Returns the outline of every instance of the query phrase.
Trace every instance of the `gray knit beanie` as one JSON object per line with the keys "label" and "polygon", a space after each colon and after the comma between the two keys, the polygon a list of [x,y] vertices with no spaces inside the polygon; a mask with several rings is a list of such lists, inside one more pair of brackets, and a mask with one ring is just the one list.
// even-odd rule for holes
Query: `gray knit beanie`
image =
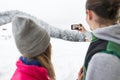
{"label": "gray knit beanie", "polygon": [[34,57],[40,54],[46,50],[49,45],[50,41],[50,37],[48,33],[43,28],[38,25],[40,24],[37,24],[37,22],[26,16],[22,16],[19,15],[15,16],[12,22],[12,29],[13,35],[15,39],[16,45],[20,52],[25,56],[29,58]]}

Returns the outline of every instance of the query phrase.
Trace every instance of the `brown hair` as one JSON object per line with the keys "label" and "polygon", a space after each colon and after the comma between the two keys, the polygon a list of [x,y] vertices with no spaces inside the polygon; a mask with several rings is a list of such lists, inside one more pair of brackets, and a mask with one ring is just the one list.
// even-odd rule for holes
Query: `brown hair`
{"label": "brown hair", "polygon": [[[114,20],[116,23],[119,19],[120,21],[120,14],[119,16],[120,12],[119,9],[120,11],[120,0],[87,0],[86,5],[86,9],[94,11],[100,18],[106,20]],[[99,20],[101,22],[103,21],[101,20],[101,21]]]}
{"label": "brown hair", "polygon": [[46,50],[41,54],[39,56],[33,57],[36,59],[40,62],[42,66],[46,68],[51,79],[51,80],[55,80],[55,74],[52,62],[51,61],[51,43]]}

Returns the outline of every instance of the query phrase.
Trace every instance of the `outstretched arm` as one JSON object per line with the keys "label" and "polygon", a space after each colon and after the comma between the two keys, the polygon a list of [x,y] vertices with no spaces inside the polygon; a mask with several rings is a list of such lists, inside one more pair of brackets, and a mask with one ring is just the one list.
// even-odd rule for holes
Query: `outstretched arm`
{"label": "outstretched arm", "polygon": [[38,22],[40,26],[47,30],[47,31],[50,35],[52,37],[61,39],[71,41],[77,41],[78,42],[85,41],[85,39],[86,35],[78,31],[67,30],[63,30],[55,27],[51,25],[50,25],[44,21],[41,20],[36,18],[37,17],[31,16],[31,15],[20,11],[14,10],[13,11],[9,11],[1,12],[0,15],[0,25],[6,24],[12,22],[12,18],[16,15],[20,14],[21,15],[30,16],[28,17],[32,18]]}

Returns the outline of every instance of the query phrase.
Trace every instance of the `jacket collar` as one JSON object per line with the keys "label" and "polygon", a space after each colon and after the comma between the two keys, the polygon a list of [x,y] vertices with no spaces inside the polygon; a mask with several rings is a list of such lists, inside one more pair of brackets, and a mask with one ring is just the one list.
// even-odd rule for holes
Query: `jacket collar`
{"label": "jacket collar", "polygon": [[25,57],[21,56],[20,59],[24,64],[28,65],[32,65],[41,66],[40,62],[36,61],[38,60],[33,59],[29,59]]}

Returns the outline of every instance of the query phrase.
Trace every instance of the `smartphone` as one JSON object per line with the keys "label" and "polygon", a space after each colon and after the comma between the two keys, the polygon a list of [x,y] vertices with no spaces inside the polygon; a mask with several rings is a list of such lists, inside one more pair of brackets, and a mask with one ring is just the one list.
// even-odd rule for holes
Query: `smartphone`
{"label": "smartphone", "polygon": [[81,26],[82,28],[82,24],[72,24],[71,26],[71,30],[79,30],[80,28]]}

